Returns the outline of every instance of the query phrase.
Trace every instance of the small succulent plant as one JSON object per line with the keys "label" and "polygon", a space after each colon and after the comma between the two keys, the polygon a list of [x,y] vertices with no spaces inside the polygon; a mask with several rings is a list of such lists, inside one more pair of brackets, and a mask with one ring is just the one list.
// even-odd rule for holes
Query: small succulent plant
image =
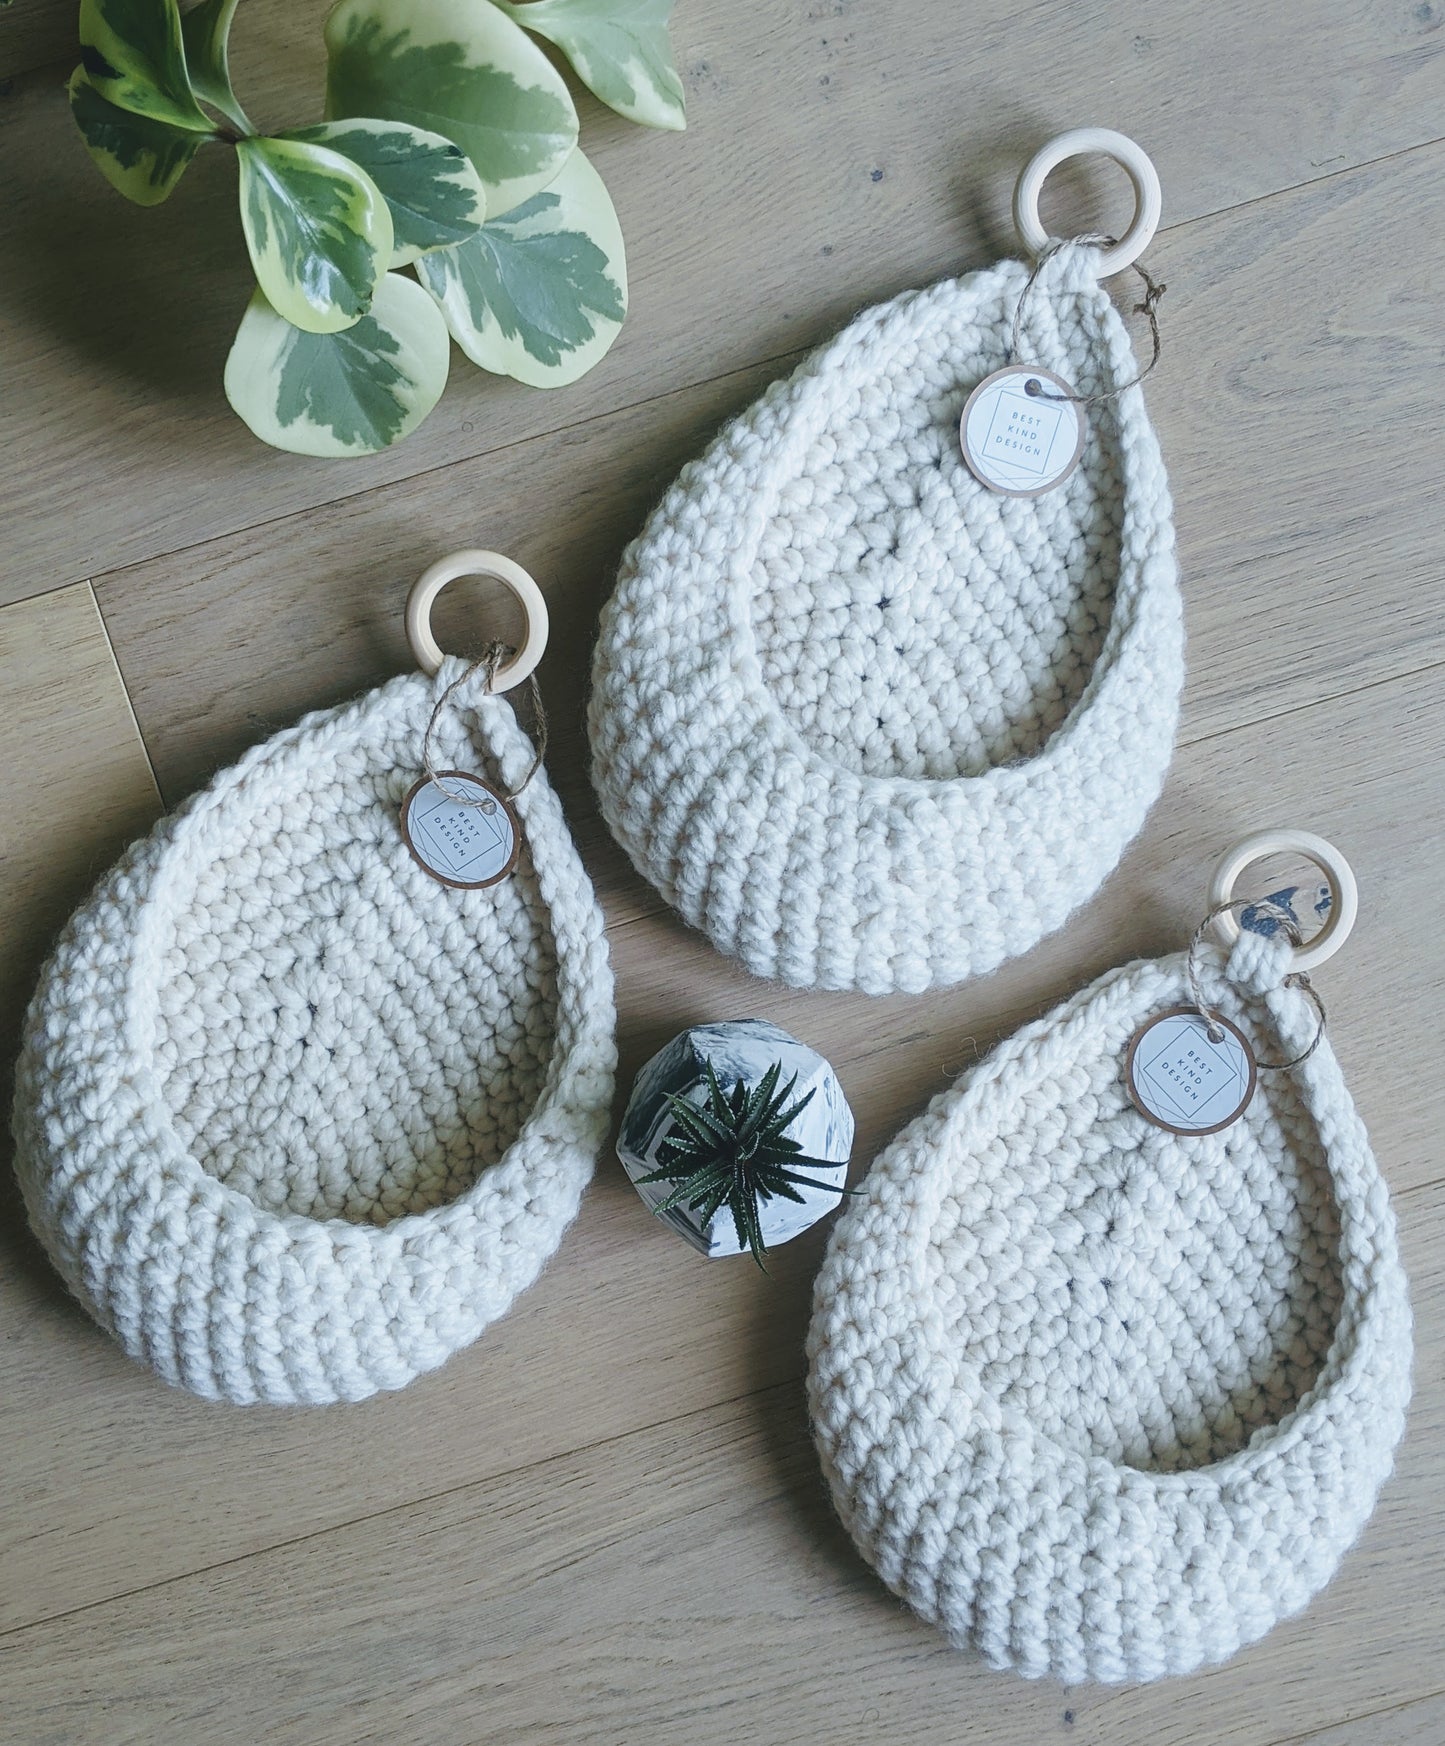
{"label": "small succulent plant", "polygon": [[837,1161],[809,1158],[787,1130],[815,1096],[813,1088],[795,1102],[796,1074],[780,1089],[781,1063],[774,1062],[754,1086],[741,1079],[725,1094],[709,1061],[705,1063],[706,1101],[700,1105],[675,1092],[667,1096],[672,1128],[658,1150],[661,1167],[638,1180],[647,1183],[666,1181],[678,1185],[655,1209],[659,1216],[684,1203],[705,1227],[724,1204],[731,1212],[740,1248],[746,1247],[765,1272],[766,1247],[759,1218],[759,1203],[779,1197],[803,1204],[802,1187],[842,1194],[854,1192],[824,1179],[799,1173],[798,1165],[831,1172]]}

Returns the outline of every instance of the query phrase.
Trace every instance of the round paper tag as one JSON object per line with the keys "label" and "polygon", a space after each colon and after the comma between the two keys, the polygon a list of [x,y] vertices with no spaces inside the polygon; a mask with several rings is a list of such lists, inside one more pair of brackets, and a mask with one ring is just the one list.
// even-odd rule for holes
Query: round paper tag
{"label": "round paper tag", "polygon": [[1210,1040],[1210,1021],[1194,1007],[1180,1007],[1151,1018],[1133,1035],[1124,1070],[1129,1094],[1140,1113],[1157,1126],[1180,1135],[1212,1134],[1229,1126],[1243,1114],[1254,1093],[1257,1077],[1256,1061],[1247,1039],[1228,1019],[1218,1019],[1219,1041]]}
{"label": "round paper tag", "polygon": [[[1086,424],[1084,408],[1072,400],[1048,397],[1072,392],[1067,383],[1053,373],[1034,366],[1010,365],[986,377],[971,393],[960,420],[962,455],[971,472],[987,487],[1004,495],[1038,496],[1064,481],[1075,470],[1084,444]],[[1040,384],[1048,393],[1029,393],[1029,382]]]}
{"label": "round paper tag", "polygon": [[401,808],[402,832],[412,855],[423,869],[442,883],[460,889],[479,889],[499,882],[513,869],[519,853],[520,828],[510,803],[477,776],[457,770],[438,773],[444,788],[425,776],[408,791]]}

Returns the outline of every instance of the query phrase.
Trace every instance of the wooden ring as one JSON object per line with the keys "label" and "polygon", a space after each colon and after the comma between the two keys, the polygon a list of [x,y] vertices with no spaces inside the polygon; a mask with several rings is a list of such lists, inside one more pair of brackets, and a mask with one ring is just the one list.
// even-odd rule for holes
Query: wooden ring
{"label": "wooden ring", "polygon": [[[1297,853],[1312,862],[1323,874],[1331,890],[1331,908],[1322,928],[1311,940],[1294,948],[1293,967],[1296,972],[1306,972],[1325,962],[1339,950],[1353,929],[1358,913],[1358,886],[1352,868],[1340,851],[1319,835],[1299,829],[1282,828],[1259,832],[1242,841],[1219,862],[1210,881],[1209,900],[1211,909],[1233,901],[1236,881],[1248,865],[1275,853]],[[1232,911],[1224,911],[1216,917],[1216,925],[1226,944],[1231,945],[1240,937],[1240,922]]]}
{"label": "wooden ring", "polygon": [[434,676],[445,658],[432,633],[430,620],[433,603],[447,583],[464,576],[488,577],[502,582],[521,604],[526,621],[523,643],[513,658],[494,672],[490,687],[492,694],[505,692],[518,686],[532,674],[543,654],[548,639],[549,619],[544,597],[531,575],[513,560],[495,552],[474,549],[457,552],[431,565],[411,588],[406,605],[406,632],[414,658],[423,672]]}
{"label": "wooden ring", "polygon": [[1047,176],[1064,161],[1077,155],[1102,154],[1119,164],[1129,176],[1135,192],[1135,215],[1126,233],[1100,256],[1099,278],[1107,278],[1130,266],[1145,250],[1157,230],[1162,210],[1162,194],[1158,174],[1150,158],[1134,140],[1110,128],[1084,127],[1065,132],[1043,146],[1023,168],[1014,191],[1013,212],[1015,226],[1026,249],[1035,256],[1045,251],[1051,240],[1040,219],[1037,200]]}

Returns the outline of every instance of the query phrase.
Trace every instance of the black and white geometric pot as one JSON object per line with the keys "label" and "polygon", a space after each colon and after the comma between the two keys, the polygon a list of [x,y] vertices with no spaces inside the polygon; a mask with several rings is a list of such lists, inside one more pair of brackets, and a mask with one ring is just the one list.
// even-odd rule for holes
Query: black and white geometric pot
{"label": "black and white geometric pot", "polygon": [[[655,1212],[674,1195],[674,1180],[643,1181],[668,1161],[663,1147],[679,1133],[669,1098],[678,1096],[703,1109],[709,1101],[708,1066],[725,1094],[741,1083],[755,1088],[776,1064],[781,1088],[794,1079],[789,1105],[808,1099],[783,1132],[801,1148],[797,1171],[819,1186],[796,1186],[799,1202],[782,1197],[758,1198],[757,1215],[763,1243],[769,1250],[796,1237],[840,1205],[854,1134],[854,1119],[834,1070],[820,1054],[767,1020],[747,1019],[697,1026],[677,1036],[639,1071],[623,1118],[617,1146],[619,1156],[641,1198]],[[659,1216],[702,1253],[712,1257],[742,1254],[748,1248],[725,1201],[705,1223],[685,1204],[674,1204]]]}

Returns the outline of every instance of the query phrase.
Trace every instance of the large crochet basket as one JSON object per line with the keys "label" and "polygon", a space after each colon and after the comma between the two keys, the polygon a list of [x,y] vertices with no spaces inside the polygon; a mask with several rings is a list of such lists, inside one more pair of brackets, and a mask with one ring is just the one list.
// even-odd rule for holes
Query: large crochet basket
{"label": "large crochet basket", "polygon": [[[896,1138],[838,1221],[816,1286],[808,1387],[815,1435],[836,1506],[861,1551],[887,1584],[956,1642],[972,1642],[992,1664],[1072,1681],[1143,1681],[1220,1661],[1302,1607],[1328,1579],[1369,1515],[1403,1429],[1411,1356],[1410,1313],[1386,1188],[1327,1042],[1290,1074],[1264,1074],[1245,1117],[1217,1134],[1183,1139],[1149,1124],[1127,1099],[1121,1070],[1130,1035],[1150,1016],[1187,1001],[1183,956],[1135,964],[1109,975],[1005,1045]],[[1228,962],[1216,952],[1202,970],[1207,1000],[1259,1042],[1262,1058],[1286,1059],[1308,1046],[1316,1018],[1304,995],[1283,984],[1290,946],[1245,932]]]}
{"label": "large crochet basket", "polygon": [[768,392],[683,471],[626,555],[596,645],[590,717],[594,780],[605,819],[637,868],[691,924],[757,974],[800,986],[910,992],[986,973],[1057,927],[1110,873],[1157,795],[1171,753],[1183,667],[1173,525],[1165,473],[1123,324],[1098,280],[1099,250],[1072,243],[1045,259],[1023,311],[1021,359],[1059,373],[1081,394],[1123,392],[1090,408],[1082,461],[1068,481],[1035,498],[995,495],[962,461],[957,426],[971,388],[1006,362],[1012,322],[1031,269],[1013,261],[872,308]]}
{"label": "large crochet basket", "polygon": [[[527,844],[512,876],[487,890],[452,890],[428,876],[410,855],[397,824],[435,698],[466,669],[449,660],[435,679],[404,675],[352,705],[311,716],[250,753],[130,851],[68,925],[29,1010],[14,1111],[18,1173],[33,1226],[71,1289],[131,1356],[199,1395],[238,1402],[327,1402],[399,1387],[473,1340],[536,1276],[575,1214],[605,1132],[614,1074],[614,1005],[600,912],[544,773],[516,801]],[[443,765],[479,770],[512,787],[525,778],[532,750],[505,700],[479,695],[480,683],[458,692],[434,740]]]}

